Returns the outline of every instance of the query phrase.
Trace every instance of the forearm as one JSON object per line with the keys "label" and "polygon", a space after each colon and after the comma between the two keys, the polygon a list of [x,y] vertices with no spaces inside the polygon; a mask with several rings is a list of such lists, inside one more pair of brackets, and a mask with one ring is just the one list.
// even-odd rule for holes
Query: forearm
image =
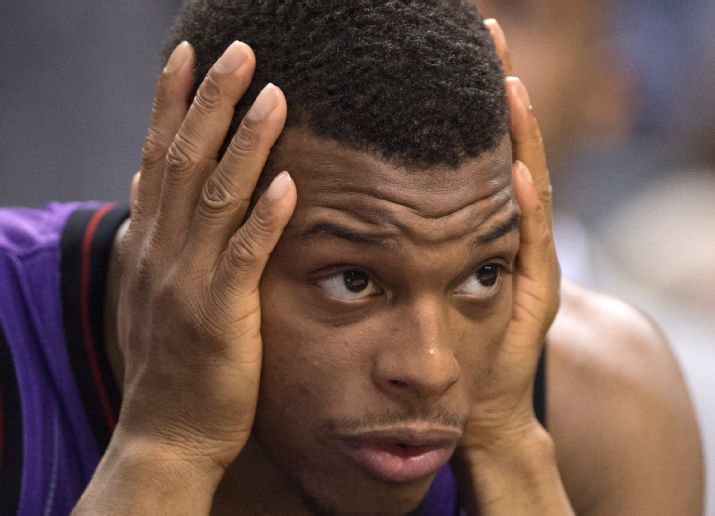
{"label": "forearm", "polygon": [[467,514],[484,516],[495,515],[569,515],[574,514],[563,486],[557,466],[553,442],[549,434],[539,424],[520,435],[487,445],[458,450],[452,462],[457,479],[462,507]]}
{"label": "forearm", "polygon": [[214,493],[221,478],[220,467],[198,459],[193,461],[164,449],[138,442],[120,443],[113,440],[94,474],[90,483],[73,511],[74,516],[94,514],[192,514],[209,514]]}

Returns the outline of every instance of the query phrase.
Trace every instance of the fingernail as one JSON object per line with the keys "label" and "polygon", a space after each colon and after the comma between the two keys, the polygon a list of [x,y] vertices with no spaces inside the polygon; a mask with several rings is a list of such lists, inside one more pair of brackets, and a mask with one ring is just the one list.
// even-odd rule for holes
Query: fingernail
{"label": "fingernail", "polygon": [[525,86],[521,80],[517,78],[516,91],[522,103],[527,109],[531,111],[532,107],[529,96],[528,92]]}
{"label": "fingernail", "polygon": [[517,161],[516,164],[518,172],[522,178],[529,183],[533,184],[533,178],[527,166],[521,161]]}
{"label": "fingernail", "polygon": [[225,51],[216,64],[216,70],[221,73],[230,73],[237,69],[246,59],[246,51],[240,43],[239,41],[234,41]]}
{"label": "fingernail", "polygon": [[494,18],[484,19],[485,26],[493,32],[494,36],[498,38],[500,43],[504,44],[504,49],[507,53],[509,52],[508,43],[506,37],[502,28],[499,22]]}
{"label": "fingernail", "polygon": [[278,176],[274,178],[266,192],[266,196],[269,200],[274,201],[278,200],[285,196],[289,189],[292,182],[292,179],[290,175],[287,171],[283,171]]}
{"label": "fingernail", "polygon": [[188,56],[188,50],[190,46],[188,41],[182,41],[172,52],[164,68],[164,73],[171,73],[179,69],[183,65],[186,60]]}
{"label": "fingernail", "polygon": [[263,120],[272,112],[276,105],[277,99],[276,87],[272,83],[268,83],[263,89],[258,96],[247,114],[252,120]]}

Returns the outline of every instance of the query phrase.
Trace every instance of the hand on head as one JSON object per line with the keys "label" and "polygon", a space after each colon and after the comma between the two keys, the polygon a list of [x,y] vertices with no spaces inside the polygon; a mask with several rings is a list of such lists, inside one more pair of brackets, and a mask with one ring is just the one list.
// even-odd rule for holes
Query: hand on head
{"label": "hand on head", "polygon": [[193,48],[182,42],[174,51],[158,83],[152,120],[142,156],[142,169],[133,182],[131,223],[120,248],[123,276],[118,312],[118,334],[125,367],[123,404],[117,434],[123,438],[137,438],[168,453],[223,470],[234,460],[251,433],[258,390],[262,354],[258,284],[267,259],[296,205],[296,189],[288,173],[279,174],[258,201],[249,218],[243,223],[253,191],[271,148],[283,129],[287,110],[284,95],[275,85],[265,86],[219,162],[218,155],[233,116],[235,106],[251,82],[256,59],[248,45],[236,42],[230,46],[204,79],[190,107],[188,101],[193,85]]}
{"label": "hand on head", "polygon": [[468,451],[490,446],[504,439],[517,439],[538,424],[533,411],[532,392],[537,363],[549,328],[555,317],[559,304],[560,270],[554,246],[551,219],[551,187],[542,138],[525,86],[520,79],[514,76],[504,33],[496,20],[491,19],[484,22],[490,31],[507,76],[505,83],[510,109],[510,124],[513,149],[513,192],[521,210],[520,248],[515,269],[512,319],[502,346],[489,374],[478,381],[477,398],[461,444]]}

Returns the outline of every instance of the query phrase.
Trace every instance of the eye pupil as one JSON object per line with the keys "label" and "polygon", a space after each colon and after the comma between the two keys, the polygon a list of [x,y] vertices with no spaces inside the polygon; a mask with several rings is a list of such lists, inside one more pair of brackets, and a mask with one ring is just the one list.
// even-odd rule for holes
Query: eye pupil
{"label": "eye pupil", "polygon": [[366,289],[369,283],[369,279],[366,274],[362,271],[358,270],[348,270],[343,273],[343,280],[346,288],[354,293],[358,293]]}
{"label": "eye pupil", "polygon": [[477,279],[482,286],[489,287],[495,285],[499,277],[499,267],[495,265],[486,265],[478,270],[476,274],[477,275]]}

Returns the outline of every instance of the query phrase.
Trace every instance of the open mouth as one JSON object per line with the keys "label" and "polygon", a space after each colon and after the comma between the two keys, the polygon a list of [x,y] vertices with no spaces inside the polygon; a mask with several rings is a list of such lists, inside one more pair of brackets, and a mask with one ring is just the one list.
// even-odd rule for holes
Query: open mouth
{"label": "open mouth", "polygon": [[346,446],[344,448],[348,456],[362,469],[375,478],[391,482],[406,482],[418,480],[436,473],[439,468],[449,460],[454,449],[454,445],[444,443],[430,444],[413,444],[402,442],[388,442],[380,440],[351,440],[345,442]]}

